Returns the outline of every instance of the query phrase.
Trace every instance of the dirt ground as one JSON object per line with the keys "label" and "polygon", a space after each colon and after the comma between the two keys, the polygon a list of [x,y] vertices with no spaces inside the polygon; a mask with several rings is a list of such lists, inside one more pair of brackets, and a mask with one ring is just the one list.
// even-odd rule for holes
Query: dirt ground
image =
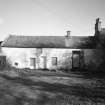
{"label": "dirt ground", "polygon": [[89,75],[82,73],[77,72],[77,73],[72,72],[68,73],[58,73],[46,71],[39,71],[20,73],[19,71],[19,73],[12,70],[3,72],[0,72],[0,105],[105,105],[105,79],[103,78],[98,77],[94,75]]}

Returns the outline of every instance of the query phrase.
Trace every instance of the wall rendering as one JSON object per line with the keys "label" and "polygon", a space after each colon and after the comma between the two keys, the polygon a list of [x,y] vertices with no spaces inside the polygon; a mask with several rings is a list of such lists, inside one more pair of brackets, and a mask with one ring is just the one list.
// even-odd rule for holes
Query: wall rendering
{"label": "wall rendering", "polygon": [[[83,59],[78,61],[82,64],[79,65],[86,68],[92,67],[97,68],[99,65],[101,61],[101,58],[99,62],[99,59],[102,55],[100,51],[101,50],[91,49],[69,49],[53,48],[11,48],[3,47],[2,50],[3,52],[6,56],[7,62],[13,66],[14,67],[18,68],[22,68],[39,69],[46,69],[44,68],[51,69],[58,69],[56,70],[63,69],[72,69],[73,65],[73,51],[79,52],[78,51],[82,52],[82,57],[81,55],[79,59],[83,58]],[[76,65],[75,61],[77,61],[76,59],[74,62]]]}

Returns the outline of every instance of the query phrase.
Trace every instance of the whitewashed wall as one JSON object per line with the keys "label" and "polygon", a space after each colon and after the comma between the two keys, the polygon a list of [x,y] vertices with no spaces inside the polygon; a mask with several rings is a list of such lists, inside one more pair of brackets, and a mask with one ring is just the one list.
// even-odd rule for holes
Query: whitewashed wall
{"label": "whitewashed wall", "polygon": [[[43,57],[47,56],[46,57],[46,65],[47,63],[46,67],[49,69],[55,69],[66,68],[71,69],[72,67],[72,51],[76,51],[81,49],[63,49],[57,48],[59,49],[53,48],[44,48],[42,49],[42,53],[38,55],[37,53],[37,49],[35,48],[9,48],[3,47],[2,49],[3,53],[7,56],[7,61],[13,66],[19,68],[29,68],[33,69],[33,66],[30,65],[30,58],[34,58],[38,59],[37,63],[36,64],[36,69],[39,68],[43,68]],[[85,49],[84,52],[84,56],[85,60],[84,61],[86,65],[90,65],[88,64],[92,62],[97,64],[97,60],[95,54],[97,53],[94,52],[97,52],[99,54],[97,51],[98,50]],[[52,66],[52,57],[57,57],[58,61],[57,66]],[[15,63],[18,63],[18,65],[15,65]],[[98,57],[100,57],[99,55]]]}

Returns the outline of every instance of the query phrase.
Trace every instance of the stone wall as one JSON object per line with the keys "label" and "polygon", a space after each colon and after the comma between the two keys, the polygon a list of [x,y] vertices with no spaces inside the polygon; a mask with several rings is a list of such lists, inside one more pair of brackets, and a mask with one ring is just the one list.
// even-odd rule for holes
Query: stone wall
{"label": "stone wall", "polygon": [[[58,70],[63,69],[68,69],[68,70],[72,69],[72,51],[82,51],[84,55],[84,68],[89,69],[94,69],[98,68],[98,67],[102,61],[102,54],[100,50],[92,49],[69,49],[53,48],[45,48],[41,49],[31,48],[4,48],[6,47],[2,48],[2,50],[6,56],[7,62],[11,65],[17,68],[28,68],[33,69],[33,67],[34,66],[30,65],[30,58],[35,58],[36,60],[36,67],[34,68],[39,69],[43,69],[44,67],[44,63],[43,58],[46,58],[46,68],[49,69],[54,69]],[[52,57],[57,57],[57,65],[52,65]]]}

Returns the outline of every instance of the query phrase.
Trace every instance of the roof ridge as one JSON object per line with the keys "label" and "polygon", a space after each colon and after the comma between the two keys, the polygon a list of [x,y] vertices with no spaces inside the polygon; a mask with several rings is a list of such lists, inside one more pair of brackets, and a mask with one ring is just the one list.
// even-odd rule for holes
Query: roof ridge
{"label": "roof ridge", "polygon": [[16,37],[21,36],[25,36],[29,37],[27,36],[32,37],[38,36],[41,37],[51,37],[49,36],[54,37],[64,37],[66,36],[58,35],[48,35],[50,36],[46,35],[14,35],[10,34],[9,36],[16,36]]}

